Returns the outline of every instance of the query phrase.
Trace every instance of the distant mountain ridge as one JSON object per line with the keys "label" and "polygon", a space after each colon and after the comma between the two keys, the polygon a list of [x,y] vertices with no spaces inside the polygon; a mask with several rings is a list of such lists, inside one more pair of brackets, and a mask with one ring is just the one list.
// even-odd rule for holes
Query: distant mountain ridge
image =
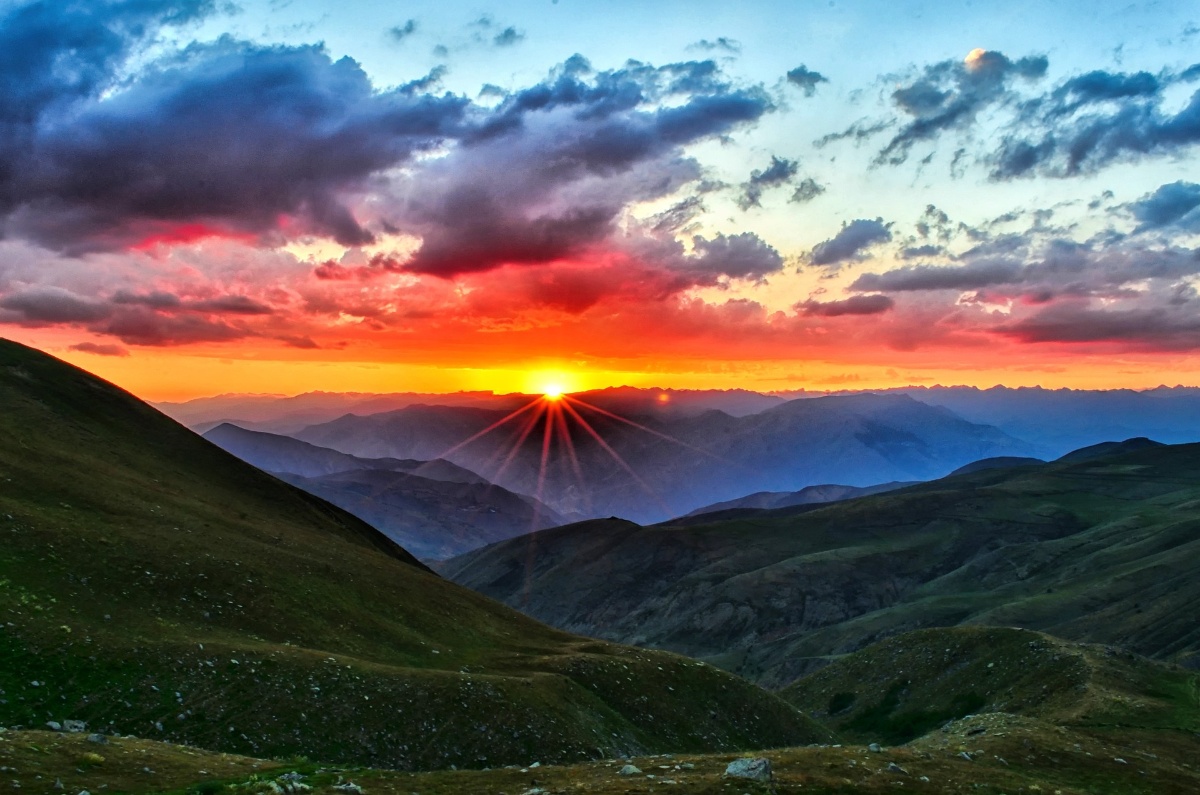
{"label": "distant mountain ridge", "polygon": [[571,422],[572,446],[584,478],[578,478],[564,449],[554,448],[544,476],[541,471],[542,434],[535,431],[512,455],[514,431],[503,428],[465,445],[461,444],[506,416],[504,412],[476,408],[417,406],[367,417],[347,416],[295,433],[301,440],[362,457],[432,458],[442,456],[516,492],[538,495],[559,513],[592,516],[616,515],[653,522],[688,513],[698,507],[760,491],[794,491],[809,485],[834,482],[863,487],[885,482],[920,480],[941,476],[964,464],[991,455],[1026,455],[1030,446],[995,429],[967,422],[945,409],[930,407],[904,395],[862,395],[793,401],[738,418],[717,410],[681,417],[634,416],[619,420],[578,400],[575,409],[605,441],[604,446]]}
{"label": "distant mountain ridge", "polygon": [[689,518],[720,513],[744,510],[769,510],[804,505],[814,505],[841,501],[886,492],[916,484],[921,481],[895,481],[874,486],[858,487],[830,484],[825,484],[810,486],[791,492],[757,492],[744,497],[704,506],[686,514],[683,518]]}

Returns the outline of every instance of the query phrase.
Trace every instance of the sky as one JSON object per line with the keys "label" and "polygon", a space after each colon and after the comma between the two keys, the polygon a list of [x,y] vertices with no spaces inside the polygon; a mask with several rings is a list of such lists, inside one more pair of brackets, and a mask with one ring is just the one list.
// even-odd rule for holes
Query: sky
{"label": "sky", "polygon": [[1188,3],[769,2],[517,0],[503,3],[229,0],[0,1],[0,335],[44,349],[152,400],[176,400],[221,393],[587,389],[615,385],[772,390],[825,390],[944,384],[1117,388],[1200,383],[1200,12]]}

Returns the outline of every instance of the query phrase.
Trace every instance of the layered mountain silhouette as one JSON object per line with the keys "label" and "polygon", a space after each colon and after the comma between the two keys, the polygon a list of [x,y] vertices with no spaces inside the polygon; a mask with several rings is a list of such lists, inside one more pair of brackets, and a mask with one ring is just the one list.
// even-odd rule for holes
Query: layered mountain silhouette
{"label": "layered mountain silhouette", "polygon": [[543,503],[489,483],[474,473],[443,459],[428,461],[356,457],[280,435],[248,430],[226,423],[205,432],[204,437],[238,457],[344,509],[367,522],[425,561],[442,560],[500,540],[565,523],[565,519]]}
{"label": "layered mountain silhouette", "polygon": [[1200,626],[1191,607],[1200,597],[1200,445],[1164,446],[1138,441],[1109,448],[1111,454],[1052,463],[979,471],[796,513],[796,509],[748,511],[734,519],[645,526],[622,520],[598,520],[557,528],[490,546],[446,563],[447,576],[557,626],[592,635],[673,650],[713,661],[764,683],[779,686],[825,664],[830,654],[849,652],[887,635],[916,628],[971,624],[1022,626],[1077,640],[1118,644],[1151,657],[1186,663],[1198,662]]}
{"label": "layered mountain silhouette", "polygon": [[85,722],[94,732],[132,734],[214,750],[281,758],[304,754],[314,759],[404,769],[458,766],[480,767],[635,753],[760,747],[813,742],[829,735],[795,708],[733,675],[682,657],[581,638],[557,631],[433,574],[391,539],[349,513],[244,463],[112,385],[30,348],[0,340],[0,617],[0,725],[44,726],[47,720]]}
{"label": "layered mountain silhouette", "polygon": [[[1027,455],[1030,446],[990,427],[968,422],[943,409],[931,407],[903,395],[861,395],[794,400],[754,414],[737,417],[715,410],[684,417],[624,416],[578,399],[568,399],[570,450],[556,429],[547,444],[542,424],[523,437],[516,419],[482,436],[477,434],[507,417],[507,412],[462,407],[417,406],[365,417],[350,415],[295,433],[304,441],[357,456],[429,459],[444,457],[514,491],[538,497],[560,513],[593,516],[615,515],[642,521],[661,521],[721,501],[737,499],[758,491],[794,491],[813,484],[836,483],[859,487],[939,477],[966,463],[992,455]],[[549,453],[543,472],[543,448]],[[582,427],[585,420],[596,435]]]}

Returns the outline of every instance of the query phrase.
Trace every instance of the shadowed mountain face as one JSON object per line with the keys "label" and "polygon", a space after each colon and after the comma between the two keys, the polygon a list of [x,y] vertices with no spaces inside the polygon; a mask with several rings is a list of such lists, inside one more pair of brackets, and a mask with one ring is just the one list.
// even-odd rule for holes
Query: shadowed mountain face
{"label": "shadowed mountain face", "polygon": [[246,461],[336,505],[364,520],[423,560],[441,560],[502,540],[566,522],[564,518],[548,507],[530,498],[494,485],[470,471],[442,459],[428,461],[356,457],[280,435],[246,430],[224,423],[204,433],[205,438]]}
{"label": "shadowed mountain face", "polygon": [[249,466],[106,382],[23,346],[0,340],[0,693],[0,725],[43,725],[47,719],[85,721],[96,730],[144,735],[212,749],[284,758],[302,753],[316,759],[394,768],[485,766],[653,750],[726,749],[806,743],[826,735],[787,703],[731,675],[691,660],[566,635],[436,576],[383,534],[346,512]]}
{"label": "shadowed mountain face", "polygon": [[287,473],[276,473],[280,478],[344,509],[374,526],[424,561],[443,560],[489,544],[538,530],[563,524],[565,520],[552,510],[532,499],[491,484],[445,482],[400,472],[374,469],[342,472],[315,478],[307,478]]}
{"label": "shadowed mountain face", "polygon": [[908,629],[969,623],[1024,626],[1073,639],[1117,643],[1150,656],[1194,663],[1200,650],[1200,621],[1192,607],[1200,596],[1200,444],[1147,448],[1091,460],[982,471],[790,515],[790,508],[705,524],[639,526],[630,522],[603,520],[557,528],[492,546],[446,563],[446,575],[557,626],[602,637],[680,651],[713,661],[770,685],[783,684],[823,664],[829,654],[854,650],[874,640]]}
{"label": "shadowed mountain face", "polygon": [[285,472],[304,477],[316,477],[358,470],[385,470],[406,473],[436,480],[461,483],[487,484],[486,480],[470,471],[444,460],[425,461],[409,459],[381,458],[363,458],[312,445],[287,436],[243,429],[227,422],[205,432],[204,438],[241,459],[267,472]]}
{"label": "shadowed mountain face", "polygon": [[[564,400],[566,435],[556,426],[547,437],[543,418],[520,440],[524,414],[467,444],[462,444],[507,415],[503,412],[463,408],[420,406],[368,417],[348,416],[298,432],[297,438],[354,455],[369,457],[430,458],[444,457],[514,491],[538,496],[560,513],[593,516],[618,515],[642,521],[660,521],[718,501],[736,499],[757,491],[793,491],[812,484],[833,482],[856,486],[939,477],[966,463],[988,456],[1025,454],[1028,446],[990,427],[971,424],[942,409],[932,408],[905,396],[863,395],[795,400],[752,415],[734,417],[717,410],[673,419],[639,415],[623,421],[580,400]],[[603,444],[580,424],[585,419]],[[571,459],[572,448],[580,466],[577,474]],[[542,471],[543,449],[548,450],[547,467]]]}

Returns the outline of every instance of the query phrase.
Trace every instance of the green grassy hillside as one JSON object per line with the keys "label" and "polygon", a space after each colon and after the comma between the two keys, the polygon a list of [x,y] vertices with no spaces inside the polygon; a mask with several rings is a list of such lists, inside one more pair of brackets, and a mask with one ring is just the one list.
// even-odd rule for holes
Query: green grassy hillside
{"label": "green grassy hillside", "polygon": [[1120,732],[1132,730],[1165,730],[1192,737],[1200,734],[1200,673],[1150,660],[1112,647],[1071,643],[1037,632],[1012,628],[954,627],[904,633],[843,657],[783,690],[783,696],[835,729],[847,741],[904,743],[972,713],[1011,713],[1065,726]]}
{"label": "green grassy hillside", "polygon": [[731,519],[640,527],[626,521],[606,520],[559,528],[496,544],[447,562],[442,569],[449,577],[561,628],[701,657],[770,686],[782,686],[826,664],[830,659],[894,634],[919,628],[961,625],[1022,626],[1074,640],[1114,644],[1162,660],[1194,665],[1200,652],[1200,576],[1200,445],[1126,447],[1101,458],[980,471],[811,510],[763,511]]}
{"label": "green grassy hillside", "polygon": [[563,760],[606,754],[770,746],[815,740],[822,731],[783,701],[717,669],[674,656],[567,636],[439,578],[367,524],[237,460],[113,386],[32,349],[0,340],[0,724],[34,727],[66,719],[86,720],[88,727],[258,756],[306,755],[316,759],[409,768]]}

